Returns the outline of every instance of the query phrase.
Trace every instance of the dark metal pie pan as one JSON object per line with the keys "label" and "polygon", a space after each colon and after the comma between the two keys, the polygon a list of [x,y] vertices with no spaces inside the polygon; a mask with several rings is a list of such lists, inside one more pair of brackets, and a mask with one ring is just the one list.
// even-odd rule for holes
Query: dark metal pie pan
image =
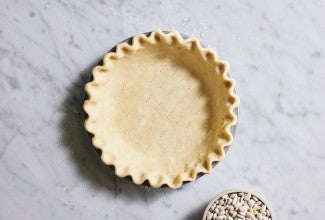
{"label": "dark metal pie pan", "polygon": [[[131,37],[126,39],[117,44],[107,52],[115,52],[116,50],[116,46],[121,43],[127,43],[131,44],[133,36]],[[234,137],[236,133],[236,129],[238,122],[233,126],[231,127],[230,131],[233,137]],[[89,141],[92,146],[92,142],[91,140],[93,136],[93,135],[86,130],[89,140]],[[234,109],[234,113],[235,113],[237,117],[237,122],[238,120],[239,110],[239,106]],[[99,156],[103,153],[102,152],[101,150],[93,146],[94,150],[95,149]],[[147,179],[140,185],[150,186],[150,185]],[[202,176],[206,174],[204,173],[198,173],[196,179],[196,180]],[[224,147],[225,153],[227,153],[227,152],[231,146],[231,145]],[[212,163],[212,167],[214,168],[219,162],[220,161],[216,161]],[[183,39],[187,39],[188,37],[187,35],[183,34],[181,34],[181,35]],[[84,110],[84,119],[87,119],[88,117],[87,113]],[[93,79],[91,72],[90,75],[88,82],[92,81]],[[132,181],[132,178],[129,176],[123,177],[128,180]],[[84,101],[89,98],[88,97],[87,93],[85,93],[84,100]],[[150,32],[145,32],[144,35],[148,36],[152,33]],[[114,170],[115,169],[113,165],[106,165],[109,167]],[[101,59],[100,62],[96,65],[103,65],[103,63]],[[183,184],[184,184],[188,183],[193,181],[184,181]],[[160,187],[168,187],[168,185],[164,184]],[[205,45],[200,42],[200,43],[202,47],[206,47]],[[234,93],[237,95],[236,89],[234,89]],[[165,33],[169,33],[169,31],[162,31]],[[231,79],[231,76],[228,72],[227,74]]]}

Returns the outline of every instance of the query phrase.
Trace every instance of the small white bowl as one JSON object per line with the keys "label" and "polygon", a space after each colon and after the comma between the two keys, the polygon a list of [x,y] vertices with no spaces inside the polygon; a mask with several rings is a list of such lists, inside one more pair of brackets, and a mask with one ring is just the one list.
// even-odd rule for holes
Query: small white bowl
{"label": "small white bowl", "polygon": [[270,215],[271,219],[274,220],[274,216],[272,211],[269,205],[262,197],[257,194],[246,190],[237,189],[233,189],[231,190],[227,190],[219,194],[211,200],[211,201],[206,208],[203,216],[203,220],[206,220],[208,212],[213,203],[223,196],[228,194],[237,193],[244,193],[248,194],[248,193],[255,197],[256,197],[268,208]]}

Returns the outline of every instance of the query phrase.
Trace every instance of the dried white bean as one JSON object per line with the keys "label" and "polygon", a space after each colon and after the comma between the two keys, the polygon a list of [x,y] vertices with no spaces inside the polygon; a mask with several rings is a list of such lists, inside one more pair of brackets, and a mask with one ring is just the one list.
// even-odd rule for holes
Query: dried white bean
{"label": "dried white bean", "polygon": [[245,219],[245,217],[243,215],[237,214],[236,217],[241,219]]}
{"label": "dried white bean", "polygon": [[218,207],[219,211],[225,210],[226,207],[224,206],[220,206]]}
{"label": "dried white bean", "polygon": [[258,220],[263,220],[263,217],[259,212],[256,216]]}
{"label": "dried white bean", "polygon": [[246,194],[246,196],[244,198],[245,201],[247,201],[251,198],[251,194],[247,193],[249,194]]}
{"label": "dried white bean", "polygon": [[249,200],[248,203],[249,207],[252,207],[255,203],[255,201],[253,200]]}
{"label": "dried white bean", "polygon": [[256,204],[254,204],[253,209],[255,210],[259,210],[260,208],[261,207]]}
{"label": "dried white bean", "polygon": [[240,212],[246,212],[247,210],[246,206],[242,205],[244,206],[240,206],[239,209]]}
{"label": "dried white bean", "polygon": [[249,212],[247,212],[246,215],[246,217],[253,218],[255,217],[253,213]]}
{"label": "dried white bean", "polygon": [[237,202],[237,197],[235,197],[232,202],[232,205],[235,205]]}
{"label": "dried white bean", "polygon": [[212,220],[214,214],[212,213],[208,213],[206,220],[207,219],[208,220]]}
{"label": "dried white bean", "polygon": [[237,194],[234,193],[230,195],[230,198],[235,199],[233,198],[237,197]]}
{"label": "dried white bean", "polygon": [[246,216],[246,212],[239,212],[240,215],[245,216]]}
{"label": "dried white bean", "polygon": [[235,206],[235,209],[237,209],[243,204],[239,203],[237,203],[233,206]]}
{"label": "dried white bean", "polygon": [[228,206],[226,209],[230,211],[234,210],[234,207],[232,206]]}
{"label": "dried white bean", "polygon": [[269,217],[270,217],[270,213],[269,210],[266,210],[266,216]]}

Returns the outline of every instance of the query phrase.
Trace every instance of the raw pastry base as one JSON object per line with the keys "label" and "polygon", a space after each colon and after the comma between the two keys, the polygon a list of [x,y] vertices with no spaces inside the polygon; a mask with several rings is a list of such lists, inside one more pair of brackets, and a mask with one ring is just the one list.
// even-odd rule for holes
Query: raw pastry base
{"label": "raw pastry base", "polygon": [[108,53],[103,60],[105,65],[95,67],[93,72],[94,80],[87,84],[86,88],[89,98],[85,103],[84,107],[89,116],[85,124],[87,130],[94,134],[93,145],[102,150],[102,159],[105,163],[114,165],[116,174],[120,176],[130,175],[135,183],[141,183],[148,179],[151,186],[156,187],[166,184],[172,188],[180,187],[183,181],[193,181],[199,172],[205,173],[210,172],[212,162],[220,160],[224,155],[223,148],[231,143],[232,139],[229,128],[236,123],[236,117],[232,110],[238,105],[238,99],[233,93],[233,81],[226,76],[227,65],[216,58],[213,51],[201,48],[197,40],[190,38],[184,41],[177,33],[173,32],[166,34],[156,31],[151,34],[149,38],[143,35],[134,36],[132,46],[125,44],[118,45],[116,53]]}

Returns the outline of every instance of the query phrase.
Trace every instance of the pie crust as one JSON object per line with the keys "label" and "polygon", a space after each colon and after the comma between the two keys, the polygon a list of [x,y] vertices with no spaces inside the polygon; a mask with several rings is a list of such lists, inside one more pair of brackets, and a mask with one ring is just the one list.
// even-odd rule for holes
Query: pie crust
{"label": "pie crust", "polygon": [[179,188],[184,181],[194,181],[198,173],[209,173],[212,168],[212,162],[221,160],[225,156],[224,147],[230,145],[233,139],[229,128],[237,123],[237,118],[233,111],[239,105],[239,100],[233,91],[235,82],[227,76],[228,64],[218,58],[213,50],[202,47],[197,39],[190,37],[184,40],[177,31],[166,33],[156,30],[149,35],[139,34],[132,38],[132,43],[121,43],[117,45],[116,52],[107,53],[103,58],[103,64],[93,68],[93,80],[86,84],[85,89],[89,97],[84,103],[84,109],[88,116],[85,122],[85,127],[87,131],[93,134],[92,142],[94,146],[102,151],[101,158],[104,163],[115,167],[115,174],[121,177],[131,176],[134,183],[140,184],[147,180],[152,187],[157,188],[164,184],[172,188]]}

